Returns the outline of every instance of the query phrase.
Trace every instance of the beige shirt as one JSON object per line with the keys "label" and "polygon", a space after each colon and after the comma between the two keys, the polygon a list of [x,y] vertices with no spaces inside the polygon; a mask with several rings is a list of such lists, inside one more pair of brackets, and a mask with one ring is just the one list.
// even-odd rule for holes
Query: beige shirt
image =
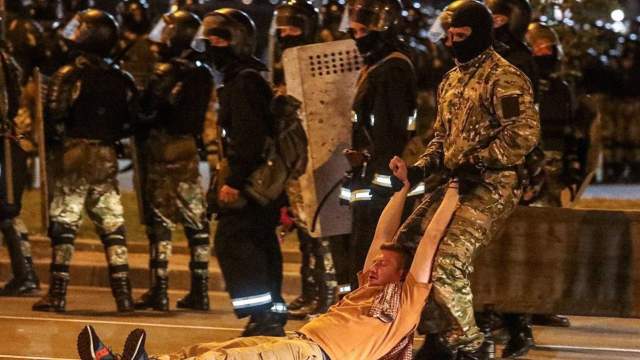
{"label": "beige shirt", "polygon": [[[376,296],[383,290],[384,286],[372,286],[364,285],[349,294],[338,303],[330,308],[328,312],[306,324],[299,331],[319,345],[332,360],[375,360],[384,356],[407,335],[414,331],[420,318],[421,312],[431,288],[431,284],[418,283],[410,273],[402,286],[399,311],[395,320],[389,323],[384,323],[378,319],[369,316],[369,311]],[[364,283],[361,275],[360,284]]]}

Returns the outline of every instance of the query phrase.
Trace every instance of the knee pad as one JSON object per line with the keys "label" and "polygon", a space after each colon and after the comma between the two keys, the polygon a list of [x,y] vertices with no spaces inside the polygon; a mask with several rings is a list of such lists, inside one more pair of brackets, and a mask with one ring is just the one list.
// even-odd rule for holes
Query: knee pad
{"label": "knee pad", "polygon": [[125,230],[124,226],[119,226],[115,231],[108,233],[99,235],[104,247],[107,248],[118,245],[121,246],[126,246]]}
{"label": "knee pad", "polygon": [[76,230],[69,227],[64,224],[56,222],[52,222],[49,227],[49,236],[51,239],[53,246],[65,244],[73,244],[76,234]]}

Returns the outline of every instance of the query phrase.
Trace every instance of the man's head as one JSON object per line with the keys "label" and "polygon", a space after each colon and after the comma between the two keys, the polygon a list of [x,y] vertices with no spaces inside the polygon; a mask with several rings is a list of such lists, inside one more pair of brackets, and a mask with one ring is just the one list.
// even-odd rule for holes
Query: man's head
{"label": "man's head", "polygon": [[519,40],[522,41],[527,30],[527,26],[531,22],[532,14],[532,9],[528,0],[485,0],[485,3],[492,13],[494,22],[494,27],[499,31],[509,34]]}
{"label": "man's head", "polygon": [[390,283],[402,281],[408,272],[411,264],[412,255],[408,249],[398,244],[384,244],[380,247],[381,252],[374,260],[372,265],[368,270],[368,284],[374,286],[383,286]]}
{"label": "man's head", "polygon": [[275,17],[278,41],[283,49],[309,44],[315,41],[318,24],[318,13],[314,6],[305,0],[288,0],[277,6],[275,12]]}
{"label": "man's head", "polygon": [[180,56],[185,50],[189,49],[193,39],[200,26],[200,19],[193,13],[183,10],[178,10],[173,12],[165,14],[160,18],[148,36],[148,40],[152,43],[152,47],[165,62],[174,57]]}
{"label": "man's head", "polygon": [[552,28],[545,24],[537,22],[534,22],[529,25],[526,37],[528,44],[532,48],[532,52],[541,76],[547,76],[556,71],[562,56],[562,48],[557,34]]}
{"label": "man's head", "polygon": [[354,40],[360,53],[364,58],[365,62],[373,61],[375,55],[385,47],[387,43],[392,42],[396,36],[396,30],[395,28],[401,19],[402,5],[398,0],[354,0],[349,2],[348,8],[349,20],[349,33]]}
{"label": "man's head", "polygon": [[207,14],[203,19],[202,24],[195,37],[192,44],[192,48],[197,51],[202,53],[206,53],[216,68],[222,71],[230,64],[237,60],[252,57],[256,44],[256,29],[253,20],[245,13],[236,9],[226,8],[222,8]]}
{"label": "man's head", "polygon": [[429,37],[433,42],[445,38],[445,45],[451,49],[456,60],[462,63],[468,62],[476,57],[486,50],[491,47],[493,40],[493,19],[491,13],[485,5],[475,0],[457,0],[445,8],[430,31]]}

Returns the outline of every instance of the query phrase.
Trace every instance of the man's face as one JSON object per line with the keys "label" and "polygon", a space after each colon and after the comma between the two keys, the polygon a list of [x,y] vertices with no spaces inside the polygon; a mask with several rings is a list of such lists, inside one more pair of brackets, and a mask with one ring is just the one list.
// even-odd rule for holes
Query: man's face
{"label": "man's face", "polygon": [[217,36],[212,35],[207,37],[211,45],[215,47],[226,47],[230,45],[230,41],[225,39],[218,36]]}
{"label": "man's face", "polygon": [[401,281],[404,272],[403,269],[403,256],[395,251],[381,250],[381,254],[376,258],[368,271],[368,284],[374,286],[383,286],[390,283]]}
{"label": "man's face", "polygon": [[351,21],[350,23],[349,30],[351,35],[354,39],[358,39],[363,37],[367,35],[369,31],[366,26],[362,24],[357,22]]}
{"label": "man's face", "polygon": [[461,42],[467,39],[471,35],[472,31],[471,27],[466,26],[464,27],[449,27],[447,30],[447,36],[445,40],[445,45],[448,47],[452,47],[454,42]]}
{"label": "man's face", "polygon": [[302,35],[302,29],[296,26],[281,26],[277,28],[280,37],[291,37],[298,36]]}

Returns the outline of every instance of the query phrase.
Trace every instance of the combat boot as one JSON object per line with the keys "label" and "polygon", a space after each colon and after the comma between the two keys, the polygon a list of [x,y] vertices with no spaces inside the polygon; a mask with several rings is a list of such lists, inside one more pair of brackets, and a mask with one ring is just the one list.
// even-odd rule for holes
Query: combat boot
{"label": "combat boot", "polygon": [[529,351],[529,350],[535,346],[532,329],[529,323],[529,318],[525,315],[516,315],[511,318],[505,318],[507,319],[506,323],[510,338],[505,347],[502,353],[502,358],[515,358],[526,355]]}
{"label": "combat boot", "polygon": [[496,359],[495,354],[495,344],[491,338],[487,338],[477,350],[473,351],[460,350],[457,352],[457,356],[456,360],[491,360]]}
{"label": "combat boot", "polygon": [[331,286],[336,282],[321,281],[318,291],[318,295],[315,301],[316,304],[312,311],[308,316],[310,318],[316,317],[322,314],[326,313],[331,306],[336,303],[336,299],[337,295],[335,286]]}
{"label": "combat boot", "polygon": [[0,226],[5,237],[11,263],[13,278],[6,283],[4,287],[0,290],[0,296],[30,296],[37,295],[40,289],[39,280],[33,268],[33,262],[31,257],[25,256],[22,249],[23,241],[27,241],[18,232],[13,225],[12,220],[4,220]]}
{"label": "combat boot", "polygon": [[143,294],[139,300],[135,302],[135,309],[146,309],[150,308],[157,311],[162,311],[166,312],[169,311],[168,284],[168,277],[160,277],[156,277],[152,286],[148,291]]}
{"label": "combat boot", "polygon": [[128,275],[123,276],[111,276],[110,279],[111,290],[115,300],[118,312],[134,312],[134,305],[132,297],[131,284]]}
{"label": "combat boot", "polygon": [[278,315],[270,311],[266,311],[260,313],[251,315],[250,320],[241,335],[242,337],[261,336],[267,336],[280,337],[285,336],[285,333],[282,320]]}
{"label": "combat boot", "polygon": [[189,293],[183,298],[177,301],[177,308],[190,309],[204,311],[208,311],[210,308],[208,290],[208,277],[199,275],[192,273],[191,282],[191,288]]}
{"label": "combat boot", "polygon": [[69,281],[69,275],[65,273],[51,273],[50,286],[47,295],[46,295],[32,306],[32,310],[36,311],[55,312],[64,312],[66,307],[66,294]]}

